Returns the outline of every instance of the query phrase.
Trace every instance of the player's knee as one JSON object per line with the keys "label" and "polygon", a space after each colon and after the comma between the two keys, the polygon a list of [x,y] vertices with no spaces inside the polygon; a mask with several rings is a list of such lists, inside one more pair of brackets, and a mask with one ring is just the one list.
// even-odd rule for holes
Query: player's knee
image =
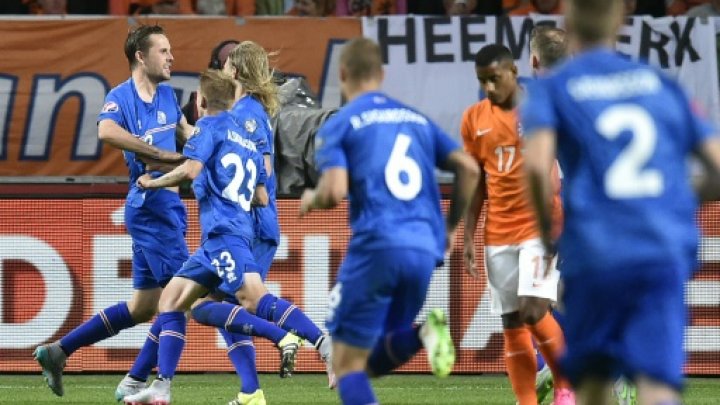
{"label": "player's knee", "polygon": [[157,305],[149,305],[147,306],[136,306],[133,308],[129,308],[129,311],[133,320],[137,323],[142,323],[150,321],[157,312]]}
{"label": "player's knee", "polygon": [[257,306],[260,298],[254,297],[250,297],[240,293],[237,297],[240,304],[245,309],[252,314],[256,314],[257,310]]}

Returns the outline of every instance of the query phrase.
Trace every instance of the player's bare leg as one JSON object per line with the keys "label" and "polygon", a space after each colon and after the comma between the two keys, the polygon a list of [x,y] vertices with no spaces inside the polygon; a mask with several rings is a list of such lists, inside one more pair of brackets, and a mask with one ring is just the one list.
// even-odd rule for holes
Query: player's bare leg
{"label": "player's bare leg", "polygon": [[349,345],[336,340],[332,344],[332,365],[338,381],[338,389],[341,400],[345,403],[348,398],[353,398],[358,403],[376,403],[377,401],[370,385],[368,375],[365,371],[370,354],[370,350]]}
{"label": "player's bare leg", "polygon": [[613,385],[611,381],[597,378],[587,378],[582,381],[576,389],[576,398],[577,404],[584,405],[613,405],[613,400],[612,389]]}
{"label": "player's bare leg", "polygon": [[681,404],[681,397],[678,391],[668,385],[646,377],[642,376],[637,378],[638,402],[641,405],[664,404],[673,405],[677,405]]}

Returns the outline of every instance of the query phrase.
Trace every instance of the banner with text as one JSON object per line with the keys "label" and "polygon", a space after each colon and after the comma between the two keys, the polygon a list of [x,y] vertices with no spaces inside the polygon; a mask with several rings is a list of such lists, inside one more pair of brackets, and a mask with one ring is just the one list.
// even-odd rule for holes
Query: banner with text
{"label": "banner with text", "polygon": [[[123,201],[119,199],[72,200],[0,200],[0,362],[0,372],[40,372],[31,355],[35,346],[56,340],[101,309],[129,298],[132,293],[130,273],[131,242],[123,223]],[[267,284],[271,291],[296,303],[319,325],[323,324],[328,293],[334,281],[350,237],[345,203],[330,212],[314,213],[302,220],[297,218],[298,200],[280,200],[279,204],[282,238]],[[474,280],[462,270],[462,235],[458,235],[457,243],[446,266],[435,270],[425,307],[417,320],[422,321],[427,308],[444,308],[449,314],[452,334],[458,348],[458,362],[454,370],[459,373],[504,372],[501,318],[491,313],[486,279]],[[685,345],[689,355],[686,372],[696,374],[720,374],[720,204],[705,206],[699,216],[705,234],[701,251],[702,268],[687,288],[687,300],[691,314]],[[117,336],[78,351],[69,359],[68,371],[126,371],[143,343],[149,323],[122,332]],[[232,366],[226,358],[224,342],[216,330],[190,322],[186,350],[180,364],[181,371],[230,371]],[[257,339],[259,370],[273,372],[278,368],[278,353],[268,342]],[[315,351],[310,347],[301,351],[297,370],[323,372],[324,368]],[[195,250],[199,239],[196,203],[186,200],[189,213],[188,245]],[[422,352],[401,371],[429,372],[425,356]]]}
{"label": "banner with text", "polygon": [[[562,25],[562,18],[558,16],[533,15],[529,17],[424,17],[400,16],[369,18],[363,18],[363,35],[379,42],[383,55],[385,66],[384,92],[426,113],[451,135],[459,138],[459,127],[463,110],[478,100],[479,86],[474,68],[474,57],[478,50],[488,44],[499,43],[508,47],[515,57],[520,76],[530,77],[529,50],[529,34],[536,24]],[[690,19],[685,17],[653,19],[649,17],[635,17],[627,20],[618,37],[617,50],[634,58],[644,60],[677,78],[691,97],[704,106],[714,123],[720,124],[720,89],[718,79],[715,26],[712,20]]]}
{"label": "banner with text", "polygon": [[127,176],[127,171],[121,153],[109,147],[103,147],[97,137],[96,120],[109,90],[129,78],[129,68],[123,50],[128,29],[138,23],[163,25],[170,41],[174,58],[171,83],[182,106],[198,85],[197,74],[208,67],[211,50],[224,39],[254,40],[270,51],[278,51],[272,61],[275,68],[283,72],[304,75],[314,89],[319,89],[326,75],[330,52],[338,41],[362,35],[359,19],[265,18],[193,18],[177,19],[157,17],[135,19],[106,17],[83,19],[0,19],[0,34],[3,54],[0,63],[0,176]]}

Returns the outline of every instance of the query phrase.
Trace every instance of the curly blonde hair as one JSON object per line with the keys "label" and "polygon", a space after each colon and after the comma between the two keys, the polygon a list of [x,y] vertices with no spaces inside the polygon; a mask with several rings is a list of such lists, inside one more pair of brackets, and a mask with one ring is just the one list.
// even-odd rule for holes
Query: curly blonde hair
{"label": "curly blonde hair", "polygon": [[256,96],[260,100],[266,111],[271,117],[277,114],[280,108],[278,96],[278,89],[273,79],[273,72],[270,66],[268,54],[260,45],[252,41],[243,41],[234,48],[230,53],[227,61],[235,70],[234,78],[240,83],[244,92]]}

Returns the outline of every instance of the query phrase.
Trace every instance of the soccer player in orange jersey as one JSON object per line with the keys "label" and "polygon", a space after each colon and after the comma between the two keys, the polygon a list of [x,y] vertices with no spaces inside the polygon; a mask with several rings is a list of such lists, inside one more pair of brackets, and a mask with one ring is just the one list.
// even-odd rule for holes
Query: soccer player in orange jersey
{"label": "soccer player in orange jersey", "polygon": [[[574,396],[567,381],[557,373],[557,359],[564,348],[564,339],[561,329],[549,310],[550,301],[556,300],[559,274],[555,268],[556,260],[550,257],[540,241],[532,208],[528,199],[523,178],[522,131],[518,123],[516,107],[521,90],[517,81],[517,70],[510,50],[498,43],[482,47],[475,59],[477,77],[488,98],[469,107],[463,114],[461,129],[465,150],[479,161],[486,187],[479,187],[465,218],[464,257],[467,271],[474,277],[478,276],[475,258],[474,231],[477,225],[484,199],[488,200],[484,229],[485,243],[485,265],[492,297],[493,310],[502,316],[504,333],[506,366],[512,387],[520,405],[537,405],[535,386],[536,359],[532,341],[534,337],[541,352],[552,370],[555,381],[555,405],[574,404]],[[562,215],[559,195],[556,195],[555,218],[559,223]],[[546,273],[546,266],[554,267]]]}

